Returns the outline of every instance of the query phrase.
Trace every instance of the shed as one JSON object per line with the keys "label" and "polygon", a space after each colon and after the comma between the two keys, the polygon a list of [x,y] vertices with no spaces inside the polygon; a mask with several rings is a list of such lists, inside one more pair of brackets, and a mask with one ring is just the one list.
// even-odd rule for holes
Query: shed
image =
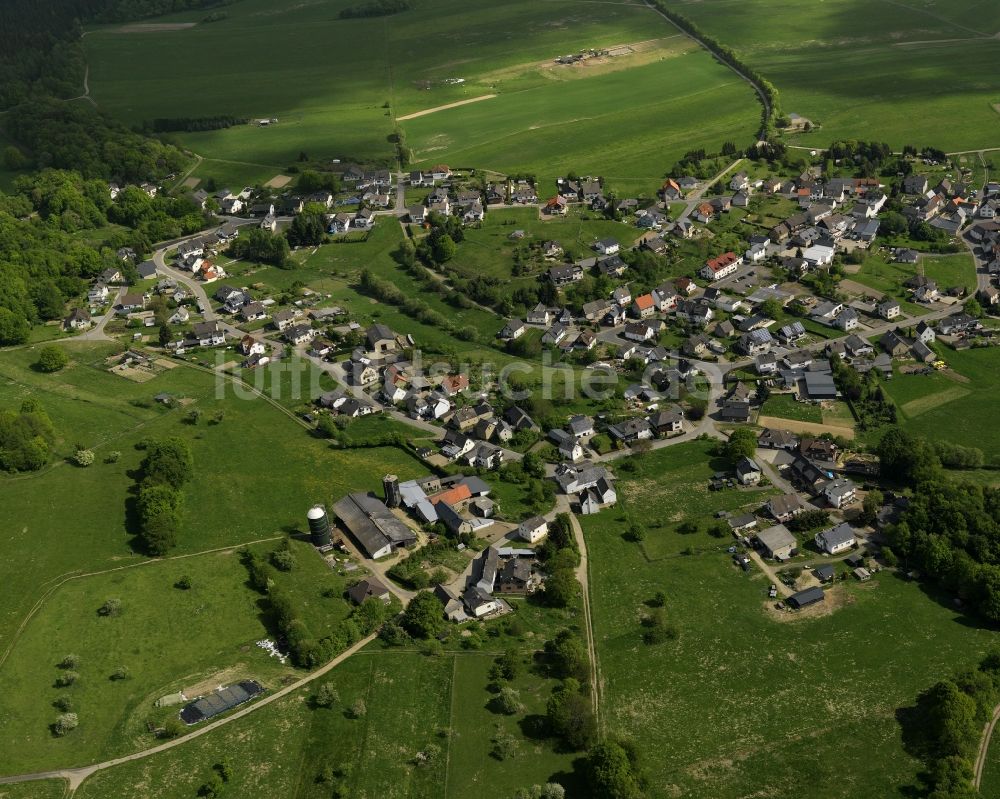
{"label": "shed", "polygon": [[825,594],[822,588],[814,586],[796,593],[789,597],[787,601],[790,606],[796,609],[801,609],[811,605],[825,600]]}
{"label": "shed", "polygon": [[780,560],[790,557],[792,552],[797,546],[797,540],[783,524],[778,524],[758,533],[757,536],[767,556]]}

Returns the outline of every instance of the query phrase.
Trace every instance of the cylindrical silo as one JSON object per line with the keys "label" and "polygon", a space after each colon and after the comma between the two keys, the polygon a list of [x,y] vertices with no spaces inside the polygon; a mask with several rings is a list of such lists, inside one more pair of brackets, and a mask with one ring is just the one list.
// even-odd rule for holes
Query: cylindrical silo
{"label": "cylindrical silo", "polygon": [[330,524],[326,510],[322,505],[316,505],[309,510],[307,515],[310,534],[313,545],[319,547],[331,545],[331,531]]}

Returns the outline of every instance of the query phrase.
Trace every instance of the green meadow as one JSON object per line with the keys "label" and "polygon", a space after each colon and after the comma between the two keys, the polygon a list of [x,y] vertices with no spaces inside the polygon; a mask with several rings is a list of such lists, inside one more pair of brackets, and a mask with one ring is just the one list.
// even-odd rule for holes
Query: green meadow
{"label": "green meadow", "polygon": [[997,464],[997,454],[1000,449],[1000,436],[992,425],[983,422],[995,416],[998,410],[997,400],[1000,390],[1000,374],[998,370],[998,352],[997,348],[973,349],[957,352],[940,344],[935,346],[954,374],[936,372],[928,375],[912,375],[896,374],[891,381],[883,384],[885,390],[898,407],[903,424],[912,433],[934,440],[946,440],[958,444],[983,449],[988,463]]}
{"label": "green meadow", "polygon": [[[518,789],[555,778],[571,789],[580,787],[573,772],[574,754],[555,751],[551,742],[533,732],[524,739],[523,730],[536,730],[553,682],[534,673],[528,648],[524,653],[524,673],[513,682],[525,709],[509,717],[495,711],[488,673],[494,654],[486,652],[458,652],[430,657],[406,650],[383,650],[371,645],[320,679],[335,686],[341,701],[332,708],[312,708],[308,700],[314,685],[258,712],[253,720],[242,720],[171,751],[101,772],[85,782],[76,795],[84,799],[101,799],[112,795],[126,799],[145,797],[153,784],[162,799],[184,799],[195,794],[216,763],[229,763],[234,774],[227,790],[249,796],[269,795],[313,799],[331,796],[331,785],[323,780],[323,769],[328,766],[349,796],[362,798],[435,799],[468,796],[470,791],[487,799],[508,799]],[[499,730],[521,739],[512,756],[502,761],[491,754],[492,740]],[[348,709],[360,698],[368,711],[360,718],[352,718]]]}
{"label": "green meadow", "polygon": [[846,138],[885,141],[896,147],[927,144],[951,151],[997,146],[1000,129],[1000,76],[981,67],[1000,58],[1000,6],[980,0],[950,0],[946,3],[928,3],[921,0],[829,0],[823,3],[790,3],[785,0],[761,0],[752,4],[718,0],[666,0],[668,5],[729,46],[778,87],[784,112],[798,113],[819,125],[818,129],[798,137],[796,143],[821,147],[833,140]]}
{"label": "green meadow", "polygon": [[[602,4],[508,0],[483,9],[451,0],[428,0],[412,11],[377,19],[339,20],[336,13],[351,2],[302,3],[278,9],[262,0],[244,0],[228,7],[226,20],[176,29],[124,33],[118,25],[92,29],[85,40],[92,95],[99,106],[128,122],[222,114],[279,120],[270,126],[244,125],[212,132],[170,134],[205,159],[193,176],[237,184],[263,182],[282,172],[304,151],[311,159],[390,160],[395,152],[390,139],[396,118],[487,94],[498,94],[494,99],[401,122],[419,166],[442,161],[515,171],[534,171],[549,178],[564,170],[601,172],[622,190],[655,189],[665,169],[696,142],[714,148],[726,140],[749,141],[757,122],[756,104],[749,89],[640,3]],[[554,59],[569,52],[631,44],[632,48],[591,67],[554,67]],[[178,14],[157,22],[196,23],[195,14]]]}
{"label": "green meadow", "polygon": [[[190,686],[227,684],[242,678],[254,678],[272,688],[293,671],[254,646],[256,641],[273,634],[261,612],[261,596],[247,585],[247,573],[236,550],[150,562],[138,567],[107,571],[68,582],[51,594],[19,638],[0,671],[0,717],[8,733],[0,744],[0,757],[12,772],[93,762],[145,748],[156,743],[145,727],[151,718],[161,721],[177,710],[154,713],[153,702],[161,696],[183,690],[191,697]],[[278,573],[279,582],[291,593],[311,629],[321,636],[349,614],[349,603],[341,597],[347,582],[335,574],[307,543],[293,542],[296,564],[291,573]],[[80,719],[78,731],[61,738],[51,735],[48,726],[60,712],[52,704],[60,696],[68,697]],[[70,653],[79,657],[78,681],[67,688],[53,684],[66,671],[57,664]],[[122,599],[123,613],[115,619],[98,615],[98,607],[109,598]],[[274,549],[278,540],[252,547],[263,555]],[[120,666],[129,672],[126,679],[110,678]],[[192,583],[186,591],[176,586],[183,576]]]}
{"label": "green meadow", "polygon": [[[868,584],[838,583],[819,610],[797,616],[772,610],[767,599],[768,578],[755,570],[745,574],[734,566],[722,542],[689,548],[671,527],[650,525],[641,547],[622,538],[627,518],[696,518],[705,526],[725,500],[708,495],[693,505],[678,464],[697,474],[714,469],[704,443],[671,447],[670,462],[631,473],[619,471],[619,507],[582,519],[591,563],[591,599],[607,732],[628,737],[637,747],[650,782],[649,799],[683,796],[765,796],[781,799],[801,796],[804,784],[815,797],[897,796],[901,787],[912,786],[920,765],[904,752],[896,713],[936,680],[974,662],[992,643],[994,633],[977,627],[954,611],[948,598],[929,595],[918,585],[884,572]],[[641,621],[653,596],[661,590],[666,596],[666,615],[678,628],[678,640],[654,645],[643,643]]]}
{"label": "green meadow", "polygon": [[[0,358],[0,406],[16,408],[27,395],[38,396],[60,435],[55,462],[39,473],[2,478],[7,487],[0,514],[7,556],[0,565],[0,581],[7,589],[0,611],[0,648],[8,647],[13,631],[50,582],[60,576],[144,561],[132,548],[130,501],[135,472],[144,454],[134,446],[145,438],[179,436],[189,442],[195,462],[195,478],[183,488],[184,510],[176,554],[192,553],[269,537],[304,526],[304,512],[317,501],[329,502],[349,491],[375,489],[388,470],[406,479],[425,472],[418,462],[398,448],[335,450],[267,402],[238,396],[230,384],[217,391],[215,376],[178,366],[141,385],[109,373],[103,368],[108,346],[73,345],[71,366],[54,375],[43,375],[29,368],[38,355],[29,348],[6,351]],[[95,450],[95,465],[82,469],[59,459],[72,453],[78,443]],[[161,391],[187,402],[169,410],[151,401]],[[203,410],[201,421],[195,426],[184,421],[187,408]],[[104,462],[110,452],[121,452],[117,462]],[[224,413],[220,424],[209,423],[218,412]]]}

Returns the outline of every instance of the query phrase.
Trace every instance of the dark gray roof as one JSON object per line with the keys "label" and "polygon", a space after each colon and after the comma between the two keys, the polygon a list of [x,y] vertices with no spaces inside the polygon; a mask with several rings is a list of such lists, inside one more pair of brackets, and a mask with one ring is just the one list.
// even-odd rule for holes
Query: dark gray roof
{"label": "dark gray roof", "polygon": [[370,557],[388,545],[393,547],[407,546],[416,541],[416,535],[404,522],[394,515],[384,503],[369,494],[351,493],[334,505],[333,511],[340,521],[358,541]]}
{"label": "dark gray roof", "polygon": [[825,594],[822,588],[813,586],[790,596],[788,602],[793,608],[802,608],[825,599]]}

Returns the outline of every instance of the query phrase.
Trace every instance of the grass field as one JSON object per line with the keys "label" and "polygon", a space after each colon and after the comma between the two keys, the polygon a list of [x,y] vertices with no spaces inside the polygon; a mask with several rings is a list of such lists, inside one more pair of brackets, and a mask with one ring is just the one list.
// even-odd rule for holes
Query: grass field
{"label": "grass field", "polygon": [[[41,593],[41,585],[59,575],[142,561],[131,547],[127,512],[134,471],[143,457],[134,445],[145,437],[180,436],[190,443],[195,463],[195,479],[184,488],[184,513],[176,554],[238,544],[304,526],[304,511],[317,501],[330,502],[348,491],[374,489],[388,470],[406,479],[425,473],[417,461],[398,449],[334,450],[263,400],[238,399],[230,387],[217,399],[213,376],[178,366],[141,385],[130,382],[103,370],[104,347],[74,346],[74,365],[55,375],[41,375],[28,367],[38,355],[27,349],[9,351],[0,356],[0,406],[15,407],[29,394],[40,396],[62,439],[57,448],[62,457],[71,454],[77,441],[95,450],[97,462],[87,470],[58,462],[39,473],[3,480],[9,487],[0,512],[7,556],[0,566],[0,582],[7,588],[0,610],[0,647],[6,648],[12,631]],[[209,420],[218,409],[225,412],[223,423],[190,425],[183,422],[183,408],[167,411],[151,402],[152,395],[162,391],[191,399]],[[102,462],[111,450],[122,452],[117,463]]]}
{"label": "grass field", "polygon": [[[508,799],[518,788],[558,777],[568,787],[578,787],[572,775],[574,755],[555,752],[549,741],[532,737],[521,741],[515,756],[502,762],[490,755],[491,739],[498,727],[520,737],[521,729],[538,727],[533,721],[542,712],[553,683],[528,671],[513,684],[520,692],[524,712],[503,717],[492,708],[488,674],[493,654],[459,652],[430,658],[411,651],[368,649],[345,662],[324,678],[337,688],[342,704],[332,709],[311,709],[303,691],[260,712],[253,723],[241,721],[168,753],[100,773],[84,784],[77,795],[85,799],[101,799],[112,795],[126,799],[148,796],[149,785],[159,785],[158,798],[183,799],[195,794],[215,762],[225,761],[233,766],[234,778],[228,790],[248,796],[270,795],[308,799],[330,796],[330,786],[316,780],[325,765],[340,772],[349,796],[367,799],[379,797],[436,799],[467,796],[471,790],[485,799]],[[366,702],[367,714],[358,720],[344,711],[360,697]],[[416,753],[433,750],[435,754],[426,765],[416,765]]]}
{"label": "grass field", "polygon": [[[228,183],[263,182],[280,173],[304,151],[313,159],[390,160],[394,118],[487,94],[498,94],[494,99],[401,122],[419,160],[457,162],[496,169],[531,170],[554,177],[557,169],[598,170],[623,189],[655,188],[663,171],[692,145],[692,136],[712,150],[725,140],[749,141],[758,119],[751,90],[640,3],[593,4],[559,0],[542,4],[512,0],[483,9],[451,0],[429,0],[413,11],[377,19],[339,20],[337,14],[350,0],[276,7],[262,0],[244,0],[227,8],[228,19],[177,30],[123,34],[116,25],[94,29],[85,39],[92,95],[100,107],[131,123],[158,118],[231,114],[238,117],[279,119],[268,127],[249,125],[196,134],[172,134],[178,141],[206,158],[193,175]],[[579,67],[554,67],[553,59],[570,51],[631,44],[615,57]],[[176,59],[177,50],[211,55],[212,68],[206,69],[204,58]],[[246,59],[253,52],[269,52],[267,63]],[[197,21],[183,13],[163,21]]]}
{"label": "grass field", "polygon": [[1000,79],[995,74],[985,75],[975,65],[1000,58],[1000,6],[978,0],[951,0],[947,3],[928,3],[923,0],[881,0],[876,3],[854,0],[790,6],[785,0],[764,0],[751,4],[714,0],[667,0],[670,5],[736,51],[779,88],[784,111],[798,113],[820,125],[816,131],[796,138],[796,144],[824,146],[834,139],[875,139],[900,148],[903,144],[932,144],[948,151],[998,146],[998,113],[993,105],[1000,101]]}
{"label": "grass field", "polygon": [[[154,744],[144,725],[151,717],[160,720],[171,711],[154,714],[153,702],[159,697],[179,690],[196,697],[189,687],[208,682],[212,687],[252,676],[271,688],[290,670],[253,645],[255,641],[273,634],[261,612],[260,595],[247,586],[247,573],[236,551],[154,562],[141,567],[109,572],[68,582],[51,595],[20,638],[0,672],[0,718],[9,734],[0,743],[0,757],[9,769],[22,772],[52,766],[93,762]],[[302,618],[317,635],[324,635],[351,611],[342,595],[347,582],[333,573],[308,543],[292,542],[297,561],[294,571],[276,576],[302,610]],[[59,695],[70,696],[82,726],[71,735],[56,739],[47,728],[59,713],[51,704]],[[52,685],[62,671],[56,665],[69,652],[80,656],[79,681],[68,689]],[[109,597],[121,598],[125,609],[119,618],[98,616],[97,608]],[[127,667],[129,678],[115,681],[109,676],[120,666]],[[183,575],[190,578],[193,587],[187,591],[174,587]],[[278,541],[253,547],[265,555]],[[323,597],[325,589],[333,589],[334,597]]]}
{"label": "grass field", "polygon": [[[675,490],[676,474],[664,469],[619,480],[620,507],[582,520],[591,560],[592,609],[609,732],[627,736],[639,747],[650,782],[649,798],[766,796],[778,799],[802,796],[803,786],[818,797],[894,796],[913,781],[919,766],[903,752],[895,712],[937,679],[973,662],[992,643],[993,633],[975,627],[917,585],[885,573],[870,584],[839,584],[824,605],[828,614],[797,618],[765,611],[768,581],[760,572],[741,573],[719,547],[669,554],[658,560],[648,559],[640,548],[622,539],[623,517],[653,506],[664,517],[710,512],[720,503],[714,500],[691,507],[688,493]],[[651,647],[642,641],[640,621],[647,601],[658,591],[666,593],[666,612],[679,629],[679,640]],[[666,450],[689,470],[706,470],[706,455],[692,444]]]}
{"label": "grass field", "polygon": [[62,799],[65,795],[65,783],[60,780],[47,780],[42,781],[5,785],[0,785],[0,799]]}
{"label": "grass field", "polygon": [[1000,361],[1000,352],[995,348],[970,350],[957,352],[941,347],[940,351],[948,364],[960,378],[956,380],[943,373],[924,375],[897,375],[883,386],[899,409],[906,428],[913,433],[931,439],[944,439],[959,444],[983,449],[988,463],[997,463],[997,453],[1000,446],[1000,435],[988,421],[996,415],[1000,376],[997,365]]}
{"label": "grass field", "polygon": [[811,423],[823,423],[823,414],[819,406],[809,403],[797,402],[792,395],[784,394],[776,394],[770,396],[761,408],[761,415],[773,416]]}

